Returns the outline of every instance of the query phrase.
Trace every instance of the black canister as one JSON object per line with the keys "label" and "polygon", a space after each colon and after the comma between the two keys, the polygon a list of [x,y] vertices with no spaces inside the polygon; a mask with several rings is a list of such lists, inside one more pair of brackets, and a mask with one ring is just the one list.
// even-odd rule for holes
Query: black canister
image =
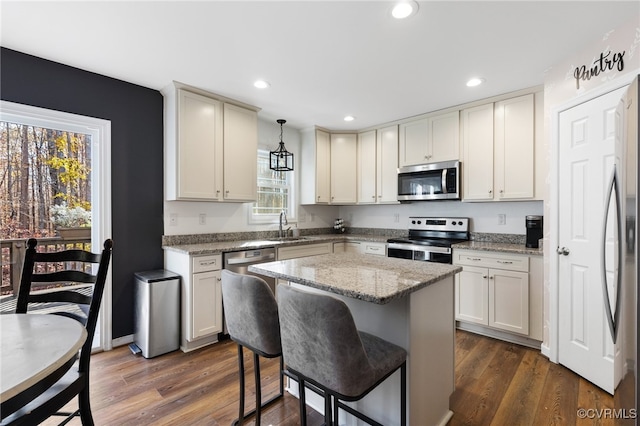
{"label": "black canister", "polygon": [[531,248],[539,248],[539,241],[543,235],[543,216],[535,215],[527,215],[525,219],[526,219],[526,247]]}

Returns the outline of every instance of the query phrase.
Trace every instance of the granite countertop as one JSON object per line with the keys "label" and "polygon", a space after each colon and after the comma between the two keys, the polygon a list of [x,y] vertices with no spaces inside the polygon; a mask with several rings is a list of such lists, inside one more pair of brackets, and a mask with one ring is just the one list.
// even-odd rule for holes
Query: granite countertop
{"label": "granite countertop", "polygon": [[342,253],[315,256],[251,265],[249,271],[293,282],[345,296],[378,304],[385,304],[393,300],[401,298],[462,270],[462,268],[454,265],[417,261],[361,254]]}
{"label": "granite countertop", "polygon": [[163,245],[163,249],[191,255],[198,255],[219,254],[225,252],[253,249],[299,245],[329,242],[354,241],[365,241],[386,243],[387,237],[380,236],[349,234],[326,234],[320,235],[282,238],[284,239],[273,238],[250,240],[243,240],[221,241],[202,243],[170,245]]}
{"label": "granite countertop", "polygon": [[524,245],[526,244],[518,244],[498,242],[469,241],[453,245],[453,249],[463,249],[483,251],[490,251],[508,253],[530,255],[543,255],[543,249],[541,244],[539,248],[529,248]]}

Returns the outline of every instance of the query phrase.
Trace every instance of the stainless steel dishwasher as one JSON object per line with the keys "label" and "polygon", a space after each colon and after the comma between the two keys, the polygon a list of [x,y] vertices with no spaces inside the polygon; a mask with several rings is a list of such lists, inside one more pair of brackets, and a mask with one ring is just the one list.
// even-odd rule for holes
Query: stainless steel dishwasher
{"label": "stainless steel dishwasher", "polygon": [[268,262],[276,260],[276,252],[275,248],[263,248],[259,249],[254,249],[230,252],[223,253],[223,259],[224,269],[227,269],[233,272],[257,276],[265,280],[275,295],[275,279],[270,277],[253,273],[248,271],[248,266],[255,264]]}

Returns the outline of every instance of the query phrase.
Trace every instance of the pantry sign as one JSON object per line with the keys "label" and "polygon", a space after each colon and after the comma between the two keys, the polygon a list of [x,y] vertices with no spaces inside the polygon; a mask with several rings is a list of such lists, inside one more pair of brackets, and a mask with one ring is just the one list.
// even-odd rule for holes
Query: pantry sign
{"label": "pantry sign", "polygon": [[597,76],[601,73],[616,69],[621,72],[624,68],[624,59],[625,51],[617,53],[613,53],[610,51],[606,53],[601,53],[599,57],[590,65],[583,65],[576,68],[574,72],[574,77],[576,81],[576,89],[580,89],[580,82],[589,80],[593,77]]}

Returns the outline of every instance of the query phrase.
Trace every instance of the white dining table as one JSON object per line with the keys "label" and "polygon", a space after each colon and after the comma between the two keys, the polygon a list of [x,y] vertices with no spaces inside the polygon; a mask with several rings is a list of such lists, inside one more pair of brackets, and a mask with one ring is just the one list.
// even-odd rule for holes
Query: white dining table
{"label": "white dining table", "polygon": [[78,352],[87,338],[86,328],[73,319],[63,316],[47,314],[2,314],[0,318],[0,400],[4,402],[25,390],[37,384],[73,358]]}

